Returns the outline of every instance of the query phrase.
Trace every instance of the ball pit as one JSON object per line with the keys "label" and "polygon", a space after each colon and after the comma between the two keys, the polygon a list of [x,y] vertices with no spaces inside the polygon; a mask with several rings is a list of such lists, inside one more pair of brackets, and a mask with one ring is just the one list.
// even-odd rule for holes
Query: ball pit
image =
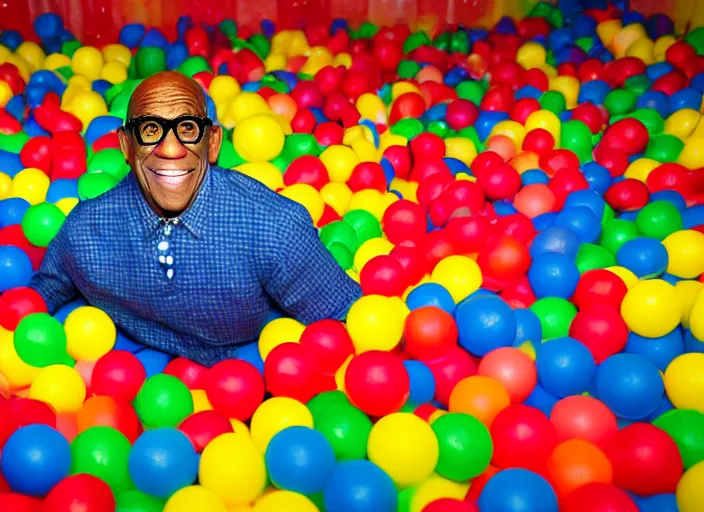
{"label": "ball pit", "polygon": [[[33,21],[33,41],[12,30],[0,32],[0,395],[0,510],[12,510],[302,512],[459,512],[699,510],[704,499],[704,220],[704,33],[700,27],[681,35],[667,16],[624,10],[623,3],[585,2],[534,2],[524,18],[503,18],[486,28],[434,23],[413,26],[310,22],[299,28],[225,20],[213,26],[181,17],[172,34],[133,22],[91,47],[75,39],[58,15],[42,14]],[[141,79],[168,68],[192,77],[206,92],[209,116],[225,131],[217,165],[259,181],[307,210],[325,248],[364,292],[343,321],[325,319],[306,325],[277,311],[270,315],[257,340],[210,368],[142,346],[104,312],[79,299],[50,314],[42,297],[26,286],[74,205],[106,193],[129,173],[117,137],[132,92]]]}

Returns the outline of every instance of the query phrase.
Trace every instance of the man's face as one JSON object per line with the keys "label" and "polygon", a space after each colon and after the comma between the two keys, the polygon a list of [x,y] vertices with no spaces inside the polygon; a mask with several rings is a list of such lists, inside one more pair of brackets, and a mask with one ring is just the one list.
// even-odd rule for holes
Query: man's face
{"label": "man's face", "polygon": [[[158,144],[148,145],[143,143],[159,137],[160,126],[152,121],[140,126],[133,126],[118,133],[123,154],[133,170],[145,196],[152,207],[159,215],[170,216],[178,215],[190,205],[200,187],[209,163],[217,161],[222,134],[218,127],[203,127],[203,136],[195,143],[180,142],[194,139],[192,135],[197,128],[193,122],[187,122],[169,131]],[[176,72],[163,72],[148,78],[135,89],[130,101],[127,121],[151,115],[165,120],[170,120],[184,116],[206,117],[207,112],[204,94],[198,83]],[[143,140],[136,135],[139,129]],[[181,140],[175,134],[178,130]]]}

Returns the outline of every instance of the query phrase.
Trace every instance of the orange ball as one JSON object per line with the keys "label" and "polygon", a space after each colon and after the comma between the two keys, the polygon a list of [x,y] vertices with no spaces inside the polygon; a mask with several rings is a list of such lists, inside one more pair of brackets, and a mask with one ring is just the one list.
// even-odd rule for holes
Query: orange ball
{"label": "orange ball", "polygon": [[540,169],[539,160],[539,156],[537,153],[530,151],[524,151],[517,154],[510,159],[508,163],[520,174],[533,169]]}
{"label": "orange ball", "polygon": [[542,214],[550,212],[554,209],[556,199],[554,194],[547,184],[531,184],[522,188],[515,196],[513,206],[521,213],[532,219]]}
{"label": "orange ball", "polygon": [[575,489],[591,483],[604,483],[611,484],[613,480],[613,470],[611,462],[602,450],[591,442],[579,439],[573,439],[560,443],[553,451],[547,462],[547,476],[559,499],[563,499]]}
{"label": "orange ball", "polygon": [[498,134],[489,138],[486,145],[487,150],[495,152],[499,155],[506,161],[512,158],[516,153],[516,145],[512,139],[506,135]]}
{"label": "orange ball", "polygon": [[478,366],[478,375],[491,377],[502,383],[508,393],[512,403],[522,403],[530,394],[537,383],[537,371],[534,362],[525,352],[513,347],[504,347],[492,351],[485,355]]}
{"label": "orange ball", "polygon": [[444,77],[441,71],[435,66],[430,65],[424,67],[416,73],[415,80],[419,83],[427,82],[429,81],[438,83],[442,84],[444,80]]}
{"label": "orange ball", "polygon": [[114,428],[122,433],[129,439],[131,443],[135,441],[141,432],[141,425],[137,415],[132,405],[125,401],[119,401],[110,396],[94,396],[85,401],[80,409],[76,414],[76,423],[77,433],[80,433],[91,427],[98,426],[105,426]]}
{"label": "orange ball", "polygon": [[451,393],[449,401],[449,411],[465,413],[473,416],[480,420],[488,429],[497,414],[510,405],[511,400],[508,392],[502,382],[492,377],[478,375],[463,378],[455,387]]}
{"label": "orange ball", "polygon": [[279,93],[281,94],[275,94],[269,97],[268,104],[273,112],[284,117],[288,120],[291,121],[297,112],[298,107],[295,101],[287,94]]}

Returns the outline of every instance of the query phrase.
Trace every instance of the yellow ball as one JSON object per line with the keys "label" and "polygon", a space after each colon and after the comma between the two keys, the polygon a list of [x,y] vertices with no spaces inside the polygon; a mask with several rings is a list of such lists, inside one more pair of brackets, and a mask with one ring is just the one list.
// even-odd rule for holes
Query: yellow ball
{"label": "yellow ball", "polygon": [[9,54],[3,61],[12,64],[17,68],[25,83],[29,81],[30,75],[29,65],[23,58],[18,55],[14,54]]}
{"label": "yellow ball", "polygon": [[0,374],[4,375],[12,389],[16,389],[23,388],[30,385],[36,377],[40,368],[33,367],[22,361],[15,350],[13,338],[13,332],[5,329],[0,326]]}
{"label": "yellow ball", "polygon": [[0,171],[0,200],[8,198],[12,193],[12,189],[13,179],[8,175]]}
{"label": "yellow ball", "polygon": [[612,266],[605,269],[615,274],[625,283],[627,288],[630,289],[638,283],[639,281],[638,277],[631,270],[621,266]]}
{"label": "yellow ball", "polygon": [[101,70],[100,78],[101,78],[113,84],[121,83],[127,80],[127,68],[120,62],[115,61],[107,63]]}
{"label": "yellow ball", "polygon": [[646,36],[637,39],[633,42],[628,47],[625,53],[625,57],[635,57],[642,61],[645,65],[651,65],[655,63],[655,46],[652,40],[651,40]]}
{"label": "yellow ball", "polygon": [[541,128],[547,130],[553,137],[555,141],[559,141],[561,132],[561,124],[557,115],[550,111],[546,110],[539,110],[530,114],[526,120],[525,127],[527,133],[534,129]]}
{"label": "yellow ball", "polygon": [[286,56],[281,54],[271,52],[266,58],[264,62],[265,66],[265,71],[268,73],[273,71],[277,71],[284,70],[286,66],[287,62]]}
{"label": "yellow ball", "polygon": [[580,81],[575,77],[567,75],[562,75],[551,79],[549,82],[549,90],[560,92],[566,100],[566,106],[569,110],[575,108],[577,104],[580,87]]}
{"label": "yellow ball", "polygon": [[[475,146],[468,138],[462,137],[449,137],[445,139],[446,151],[446,157],[450,158],[454,158],[462,162],[469,166],[477,155],[477,151]],[[525,135],[525,130],[522,126],[521,129],[524,137]]]}
{"label": "yellow ball", "polygon": [[256,501],[252,512],[280,512],[284,511],[307,512],[318,512],[318,509],[311,500],[304,495],[289,491],[281,490],[276,490],[263,496]]}
{"label": "yellow ball", "polygon": [[75,74],[79,74],[84,76],[90,80],[95,80],[99,78],[101,70],[104,64],[103,54],[96,48],[89,46],[83,46],[75,51],[72,58],[72,68]]}
{"label": "yellow ball", "polygon": [[118,62],[122,64],[126,67],[128,67],[132,58],[132,54],[129,48],[121,44],[108,44],[103,49],[103,57],[105,62]]}
{"label": "yellow ball", "polygon": [[350,146],[357,156],[360,162],[373,162],[378,163],[380,160],[380,153],[374,143],[364,139],[359,139],[352,142]]}
{"label": "yellow ball", "polygon": [[613,40],[618,33],[621,29],[621,20],[614,19],[610,20],[603,21],[597,25],[597,34],[601,40],[604,46],[610,46]]}
{"label": "yellow ball", "polygon": [[356,100],[356,107],[363,119],[368,119],[375,123],[381,123],[386,124],[387,120],[386,108],[381,99],[377,95],[370,93],[364,93]]}
{"label": "yellow ball", "polygon": [[227,508],[221,499],[212,491],[200,485],[193,485],[180,489],[169,498],[164,507],[163,512],[192,512],[200,510],[211,512],[228,512]]}
{"label": "yellow ball", "polygon": [[704,341],[704,293],[700,292],[694,300],[689,317],[689,327],[694,337],[701,341]]}
{"label": "yellow ball", "polygon": [[694,230],[681,230],[673,233],[666,237],[662,242],[667,251],[669,260],[667,270],[668,273],[680,278],[689,279],[695,278],[704,272],[704,234]]}
{"label": "yellow ball", "polygon": [[700,461],[688,469],[681,478],[677,485],[676,494],[676,501],[680,512],[702,512],[702,506],[704,503],[704,461]]}
{"label": "yellow ball", "polygon": [[450,498],[459,500],[463,500],[470,486],[470,483],[462,483],[449,480],[433,472],[428,479],[418,485],[411,499],[410,508],[410,512],[422,512],[424,508],[431,502],[444,498]]}
{"label": "yellow ball", "polygon": [[39,69],[43,68],[46,57],[45,53],[41,47],[37,43],[30,41],[25,41],[20,44],[16,51],[16,54],[23,58],[28,65],[29,71],[33,73]]}
{"label": "yellow ball", "polygon": [[82,306],[72,311],[65,319],[64,328],[67,338],[67,351],[72,358],[79,360],[95,361],[111,350],[114,346],[116,339],[116,328],[112,320],[104,311],[92,306]]}
{"label": "yellow ball", "polygon": [[388,255],[395,246],[385,238],[372,238],[362,243],[359,247],[354,255],[353,261],[353,265],[356,271],[360,272],[369,260],[379,255]]}
{"label": "yellow ball", "polygon": [[[389,189],[391,191],[395,190],[402,194],[403,199],[411,201],[417,204],[418,203],[417,196],[418,182],[410,182],[396,177],[392,179]],[[458,173],[456,177],[463,173]]]}
{"label": "yellow ball", "polygon": [[454,255],[445,258],[437,264],[431,274],[432,281],[441,285],[449,291],[456,303],[458,303],[475,291],[482,285],[482,273],[477,263],[472,258],[461,255]]}
{"label": "yellow ball", "polygon": [[24,199],[32,205],[36,205],[45,201],[50,182],[49,177],[41,170],[34,168],[26,168],[15,175],[12,182],[12,186],[10,194],[11,197],[19,197]]}
{"label": "yellow ball", "polygon": [[401,135],[390,133],[392,131],[388,130],[380,135],[380,146],[379,150],[381,154],[382,153],[391,146],[397,145],[407,147],[409,140]]}
{"label": "yellow ball", "polygon": [[321,189],[320,194],[324,202],[332,208],[338,215],[342,216],[348,211],[348,207],[353,194],[349,187],[345,183],[333,182],[327,182]]}
{"label": "yellow ball", "polygon": [[671,35],[666,35],[659,38],[655,41],[654,48],[654,56],[656,61],[660,62],[664,61],[667,49],[671,46],[677,41],[675,37]]}
{"label": "yellow ball", "polygon": [[331,64],[333,59],[332,55],[327,48],[319,47],[314,47],[311,51],[311,53],[304,65],[301,67],[300,72],[314,76],[322,68]]}
{"label": "yellow ball", "polygon": [[661,165],[661,163],[649,158],[640,158],[630,163],[624,174],[624,178],[630,178],[638,180],[645,183],[649,174],[657,167]]}
{"label": "yellow ball", "polygon": [[525,69],[537,68],[545,64],[547,56],[546,50],[544,46],[536,42],[525,42],[518,50],[516,57],[516,62],[521,65]]}
{"label": "yellow ball", "polygon": [[393,413],[382,418],[373,426],[368,439],[368,458],[386,472],[399,488],[411,487],[420,483],[431,475],[438,461],[439,451],[438,441],[430,425],[414,414],[408,413]]}
{"label": "yellow ball", "polygon": [[322,152],[319,158],[327,169],[330,180],[334,182],[339,182],[343,183],[348,181],[355,167],[360,162],[357,154],[349,147],[341,145],[331,145]]}
{"label": "yellow ball", "polygon": [[191,394],[194,406],[193,414],[194,413],[210,410],[213,410],[212,404],[210,402],[205,391],[201,389],[191,389]]}
{"label": "yellow ball", "polygon": [[698,136],[691,136],[685,142],[684,147],[679,157],[679,163],[690,169],[697,169],[704,166],[704,137]]}
{"label": "yellow ball", "polygon": [[258,94],[246,91],[238,94],[233,98],[228,111],[228,115],[233,117],[234,121],[238,123],[251,116],[264,113],[269,113],[271,112],[267,102]]}
{"label": "yellow ball", "polygon": [[81,120],[84,130],[87,128],[91,121],[97,117],[107,115],[108,110],[104,100],[97,92],[91,91],[84,91],[75,95],[69,106],[67,106],[67,110]]}
{"label": "yellow ball", "polygon": [[281,152],[284,146],[285,138],[283,130],[280,124],[273,116],[266,114],[255,114],[239,122],[235,128],[233,135],[233,143],[236,151],[241,157],[250,162],[265,162],[277,157]]}
{"label": "yellow ball", "polygon": [[267,476],[263,454],[255,447],[252,441],[235,433],[227,433],[217,437],[208,444],[201,455],[199,469],[199,483],[211,491],[228,506],[249,504],[261,495],[267,485]]}
{"label": "yellow ball", "polygon": [[313,428],[313,418],[311,413],[305,405],[294,399],[286,397],[272,397],[262,403],[257,409],[251,418],[250,427],[251,438],[254,445],[260,452],[264,453],[271,439],[279,432],[291,426],[304,426]]}
{"label": "yellow ball", "polygon": [[627,49],[636,41],[642,38],[647,38],[646,32],[643,26],[639,24],[632,24],[622,28],[613,38],[612,45],[617,57],[624,57]]}
{"label": "yellow ball", "polygon": [[53,70],[63,67],[71,66],[71,58],[64,54],[53,53],[48,55],[44,62],[44,66],[46,69]]}
{"label": "yellow ball", "polygon": [[277,190],[284,187],[283,177],[281,171],[275,166],[269,162],[253,162],[240,164],[235,170],[262,183],[272,190]]}
{"label": "yellow ball", "polygon": [[229,75],[217,75],[212,81],[209,87],[209,93],[213,100],[217,103],[230,101],[242,91],[239,84],[235,78]]}
{"label": "yellow ball", "polygon": [[245,423],[241,421],[234,418],[230,418],[229,420],[234,432],[238,435],[243,436],[251,440],[251,436],[249,428]]}
{"label": "yellow ball", "polygon": [[385,204],[384,195],[376,189],[365,189],[354,193],[351,198],[348,207],[348,211],[357,210],[364,210],[372,214],[378,220],[380,221],[388,204]]}
{"label": "yellow ball", "polygon": [[352,57],[349,53],[345,52],[339,52],[333,60],[333,67],[337,67],[341,66],[347,69],[351,68],[352,62]]}
{"label": "yellow ball", "polygon": [[347,328],[352,339],[357,354],[371,350],[381,350],[388,351],[392,350],[400,343],[404,328],[404,319],[399,315],[399,311],[390,298],[378,295],[369,295],[362,297],[351,306],[347,316]]}
{"label": "yellow ball", "polygon": [[30,387],[29,397],[46,403],[54,408],[57,413],[75,413],[81,408],[86,396],[86,388],[84,380],[76,370],[68,366],[58,364],[44,367],[40,369]]}
{"label": "yellow ball", "polygon": [[693,409],[698,411],[704,413],[704,370],[704,353],[697,353],[693,352],[680,355],[673,360],[668,366],[666,370],[664,379],[667,395],[675,407],[679,409]]}
{"label": "yellow ball", "polygon": [[417,86],[413,83],[409,81],[400,81],[392,84],[391,93],[392,91],[392,100],[396,100],[400,96],[406,93],[413,93],[421,95],[420,91]]}
{"label": "yellow ball", "polygon": [[[504,135],[510,138],[514,143],[517,148],[521,148],[526,132],[525,128],[518,122],[511,120],[504,120],[496,124],[490,133],[490,137],[497,135]],[[466,139],[471,144],[470,140]]]}
{"label": "yellow ball", "polygon": [[665,281],[658,279],[640,281],[628,291],[621,305],[621,314],[629,329],[641,336],[649,338],[661,337],[670,332],[680,323],[682,308],[679,298],[673,286]]}
{"label": "yellow ball", "polygon": [[264,361],[269,353],[277,346],[283,343],[290,342],[299,342],[302,334],[305,329],[304,325],[292,318],[277,318],[269,322],[263,329],[260,334],[258,345],[260,354]]}
{"label": "yellow ball", "polygon": [[65,214],[63,215],[68,215],[72,210],[79,202],[79,198],[67,197],[61,199],[55,203],[58,208]]}
{"label": "yellow ball", "polygon": [[680,280],[675,285],[675,289],[682,305],[682,315],[681,320],[682,326],[686,329],[690,327],[689,321],[692,309],[698,296],[704,287],[704,283],[693,280]]}
{"label": "yellow ball", "polygon": [[664,127],[664,133],[675,136],[683,140],[683,141],[693,133],[697,127],[700,119],[700,115],[698,111],[691,109],[681,109],[674,112],[666,119]]}
{"label": "yellow ball", "polygon": [[310,215],[313,222],[316,226],[324,212],[325,204],[320,194],[315,188],[308,184],[303,183],[299,183],[288,186],[280,192],[281,195],[304,206]]}
{"label": "yellow ball", "polygon": [[4,107],[10,100],[13,96],[13,92],[8,84],[4,81],[0,81],[0,107]]}

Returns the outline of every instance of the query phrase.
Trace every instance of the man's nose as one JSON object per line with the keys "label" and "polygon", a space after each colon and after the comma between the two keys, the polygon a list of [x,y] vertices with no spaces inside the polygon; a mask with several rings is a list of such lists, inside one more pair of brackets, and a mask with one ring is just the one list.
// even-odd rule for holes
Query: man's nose
{"label": "man's nose", "polygon": [[165,138],[156,148],[154,152],[155,156],[166,159],[177,159],[184,158],[187,154],[187,150],[174,134],[173,130],[169,130]]}

